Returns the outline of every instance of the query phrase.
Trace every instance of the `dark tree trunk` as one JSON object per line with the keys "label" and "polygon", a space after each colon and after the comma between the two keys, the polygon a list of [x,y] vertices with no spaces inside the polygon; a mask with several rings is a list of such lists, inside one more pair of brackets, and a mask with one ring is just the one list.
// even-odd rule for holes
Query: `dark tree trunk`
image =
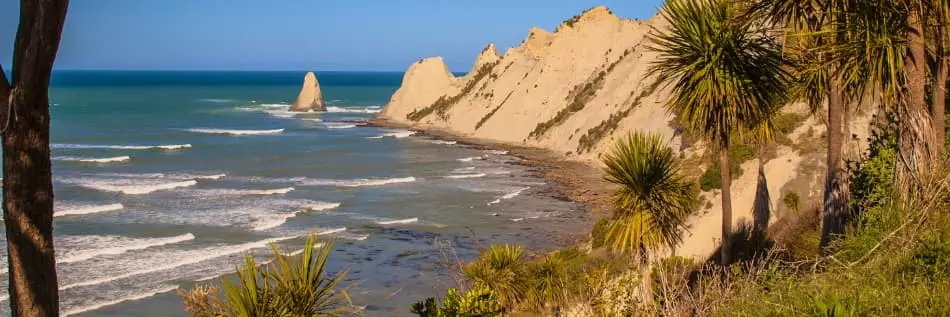
{"label": "dark tree trunk", "polygon": [[48,89],[51,72],[58,48],[69,0],[21,0],[20,19],[14,47],[12,86],[9,93],[9,106],[0,108],[0,123],[5,129],[3,135],[3,202],[8,252],[10,305],[12,316],[46,317],[59,315],[58,285],[55,264],[52,227],[53,211],[53,194],[49,144],[49,110]]}
{"label": "dark tree trunk", "polygon": [[845,107],[840,87],[832,83],[830,86],[828,108],[827,136],[826,179],[824,190],[823,219],[820,245],[822,249],[826,248],[834,235],[843,234],[845,221],[849,213],[841,190],[842,186],[842,153],[844,137],[843,131]]}
{"label": "dark tree trunk", "polygon": [[720,160],[722,191],[721,204],[722,202],[722,229],[721,254],[721,261],[723,265],[728,265],[731,261],[731,249],[732,245],[731,241],[732,231],[732,215],[731,192],[731,176],[729,164],[728,149],[728,142],[720,146]]}
{"label": "dark tree trunk", "polygon": [[753,215],[753,220],[754,230],[758,232],[767,233],[771,212],[771,200],[767,180],[765,174],[765,145],[758,145],[758,178],[755,197]]}
{"label": "dark tree trunk", "polygon": [[932,165],[934,156],[934,135],[929,108],[926,102],[926,68],[924,30],[919,10],[911,10],[907,20],[911,30],[908,35],[909,53],[905,62],[905,71],[907,79],[908,95],[899,114],[900,124],[899,144],[900,154],[900,176],[902,184],[919,185],[919,176],[923,173]]}
{"label": "dark tree trunk", "polygon": [[[933,127],[935,137],[934,142],[935,153],[940,154],[941,158],[945,151],[946,133],[945,113],[946,109],[946,92],[948,77],[948,58],[940,54],[936,72],[933,93],[932,113]],[[943,42],[941,39],[939,49],[942,49]]]}

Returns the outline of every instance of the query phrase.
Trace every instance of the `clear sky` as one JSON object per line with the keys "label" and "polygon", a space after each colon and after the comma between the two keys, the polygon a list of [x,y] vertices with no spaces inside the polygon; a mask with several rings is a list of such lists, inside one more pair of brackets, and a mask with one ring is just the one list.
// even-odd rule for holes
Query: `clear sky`
{"label": "clear sky", "polygon": [[[250,0],[72,0],[56,65],[56,69],[197,70],[345,70],[402,71],[414,61],[427,56],[444,56],[452,71],[467,71],[476,56],[487,43],[494,42],[502,50],[520,43],[533,25],[552,30],[564,20],[592,6],[605,4],[621,17],[646,19],[653,16],[662,0],[339,0],[284,0],[272,1]],[[18,17],[19,0],[0,0],[0,61],[9,70]]]}

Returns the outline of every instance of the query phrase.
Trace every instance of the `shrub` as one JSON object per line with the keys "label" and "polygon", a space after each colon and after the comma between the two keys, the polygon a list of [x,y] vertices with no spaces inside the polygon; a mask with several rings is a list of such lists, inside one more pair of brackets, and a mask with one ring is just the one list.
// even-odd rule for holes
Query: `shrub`
{"label": "shrub", "polygon": [[600,248],[606,246],[606,237],[608,230],[610,222],[610,216],[606,216],[600,218],[594,225],[591,232],[591,244],[594,249]]}
{"label": "shrub", "polygon": [[460,294],[458,289],[454,288],[449,289],[440,307],[436,303],[435,298],[430,298],[412,305],[410,312],[420,317],[498,317],[503,316],[504,310],[499,303],[499,298],[495,293],[486,287],[482,286],[477,286],[464,294]]}
{"label": "shrub", "polygon": [[[741,165],[746,162],[756,157],[757,153],[754,145],[738,142],[731,145],[728,152],[729,160],[730,173],[733,179],[742,175]],[[701,190],[706,191],[722,188],[720,163],[718,158],[711,160],[708,164],[709,167],[706,171],[700,178]]]}
{"label": "shrub", "polygon": [[[599,141],[616,130],[621,120],[627,117],[629,113],[641,104],[641,100],[653,93],[658,85],[658,81],[649,86],[646,90],[641,91],[625,109],[612,114],[609,118],[598,125],[588,130],[579,140],[577,152],[582,153],[591,151]],[[635,92],[631,90],[631,96]]]}
{"label": "shrub", "polygon": [[[586,82],[579,84],[572,88],[568,96],[566,101],[570,101],[567,107],[561,110],[552,118],[545,122],[539,123],[536,127],[529,135],[529,137],[538,138],[543,135],[550,129],[563,123],[573,114],[584,109],[586,105],[596,94],[599,89],[603,86],[606,75],[612,72],[617,64],[629,55],[634,50],[627,50],[620,58],[606,67],[606,69],[591,75]],[[619,121],[621,117],[616,120]]]}
{"label": "shrub", "polygon": [[221,317],[266,316],[286,317],[299,316],[322,316],[343,315],[355,312],[345,290],[337,290],[346,275],[345,271],[330,277],[326,270],[326,263],[333,248],[331,243],[322,248],[317,243],[316,235],[310,235],[298,259],[281,253],[276,245],[272,245],[273,260],[262,269],[253,256],[246,254],[243,266],[236,269],[237,282],[227,279],[222,279],[223,297],[216,287],[200,285],[190,291],[178,290],[186,311],[192,317]]}
{"label": "shrub", "polygon": [[802,207],[801,202],[799,195],[793,192],[787,192],[783,197],[782,201],[788,209],[795,213],[799,213]]}
{"label": "shrub", "polygon": [[500,104],[487,114],[478,121],[475,127],[475,130],[477,130],[486,122],[504,105],[505,105],[513,93],[515,91],[511,91],[502,102],[501,104]]}
{"label": "shrub", "polygon": [[497,293],[502,305],[506,307],[513,307],[520,302],[525,299],[526,287],[524,283],[525,265],[522,257],[523,248],[519,246],[493,244],[486,250],[482,254],[478,260],[464,268],[465,274],[473,283],[477,287],[483,286]]}

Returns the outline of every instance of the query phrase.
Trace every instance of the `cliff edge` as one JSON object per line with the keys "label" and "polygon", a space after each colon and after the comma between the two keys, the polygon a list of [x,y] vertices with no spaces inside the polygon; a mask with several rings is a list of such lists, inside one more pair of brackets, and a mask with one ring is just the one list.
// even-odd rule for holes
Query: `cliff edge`
{"label": "cliff edge", "polygon": [[[457,78],[450,73],[441,58],[426,58],[412,65],[407,72],[402,85],[374,121],[379,124],[406,126],[421,130],[436,129],[468,138],[547,149],[560,153],[564,158],[600,166],[600,156],[611,150],[615,140],[634,130],[659,133],[681,152],[689,176],[699,178],[711,164],[707,145],[687,138],[663,106],[671,92],[649,76],[649,69],[658,56],[649,47],[648,34],[654,29],[663,29],[668,25],[661,15],[642,21],[618,18],[607,7],[595,7],[567,20],[553,33],[532,27],[527,38],[519,45],[498,56],[493,45],[487,46],[467,75]],[[809,116],[805,105],[787,106],[782,116],[786,136],[771,146],[766,162],[766,170],[773,222],[777,215],[794,208],[783,203],[783,198],[794,193],[804,205],[820,196],[824,155],[822,144],[824,126],[819,120]],[[700,212],[689,221],[690,229],[676,254],[706,259],[718,246],[721,213],[719,190],[711,189],[701,195],[707,202]],[[733,179],[733,199],[734,221],[737,225],[752,220],[752,205],[757,182],[757,161],[748,159],[740,165],[742,173]],[[866,123],[850,128],[858,140],[865,140],[868,128]]]}

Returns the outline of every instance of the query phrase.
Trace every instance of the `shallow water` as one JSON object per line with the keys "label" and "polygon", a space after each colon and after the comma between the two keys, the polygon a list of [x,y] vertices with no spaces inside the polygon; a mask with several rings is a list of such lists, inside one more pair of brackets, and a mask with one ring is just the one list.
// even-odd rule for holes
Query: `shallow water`
{"label": "shallow water", "polygon": [[407,315],[411,302],[440,293],[453,282],[442,267],[443,254],[437,246],[447,243],[460,258],[469,259],[490,242],[520,243],[536,249],[562,245],[569,236],[584,229],[588,221],[578,205],[555,198],[552,185],[539,177],[537,171],[500,152],[485,151],[446,141],[426,138],[407,131],[376,128],[352,122],[369,119],[398,87],[401,73],[335,73],[319,74],[330,112],[296,114],[285,111],[296,96],[303,73],[213,73],[73,72],[56,74],[51,92],[54,169],[56,200],[55,235],[63,312],[78,316],[185,316],[173,289],[193,286],[198,280],[214,280],[233,270],[245,253],[264,256],[271,241],[289,252],[298,250],[309,232],[336,241],[331,259],[333,271],[347,269],[353,300],[371,316]]}

